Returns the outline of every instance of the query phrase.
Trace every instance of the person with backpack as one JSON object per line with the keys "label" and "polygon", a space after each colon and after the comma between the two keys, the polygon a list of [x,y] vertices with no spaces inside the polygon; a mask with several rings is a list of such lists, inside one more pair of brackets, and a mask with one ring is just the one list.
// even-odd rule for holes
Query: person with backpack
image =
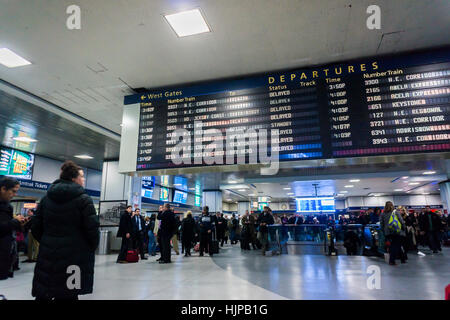
{"label": "person with backpack", "polygon": [[396,265],[395,260],[398,257],[400,257],[402,263],[406,263],[406,260],[403,254],[401,254],[401,238],[402,228],[404,225],[404,221],[401,216],[400,213],[395,210],[392,201],[387,201],[383,212],[380,218],[380,226],[386,240],[390,241],[389,252],[389,265]]}

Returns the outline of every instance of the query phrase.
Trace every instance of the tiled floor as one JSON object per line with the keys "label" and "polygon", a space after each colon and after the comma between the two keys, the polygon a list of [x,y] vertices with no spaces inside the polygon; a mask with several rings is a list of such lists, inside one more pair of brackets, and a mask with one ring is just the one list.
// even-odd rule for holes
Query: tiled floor
{"label": "tiled floor", "polygon": [[[330,257],[318,255],[305,255],[301,256],[287,255],[268,257],[261,256],[259,251],[242,252],[237,246],[226,245],[219,254],[213,257],[198,257],[196,252],[192,257],[172,256],[174,263],[161,265],[157,263],[153,257],[135,264],[115,264],[116,255],[96,256],[94,294],[79,297],[86,300],[97,299],[138,299],[273,299],[443,299],[445,286],[450,283],[450,249],[444,247],[443,254],[421,256],[410,255],[408,264],[391,267],[379,258],[356,256],[346,256]],[[23,263],[14,278],[0,282],[0,294],[4,294],[8,299],[31,299],[31,286],[34,264]],[[368,275],[367,268],[372,265],[379,265],[381,273],[381,289],[368,289],[367,284]]]}

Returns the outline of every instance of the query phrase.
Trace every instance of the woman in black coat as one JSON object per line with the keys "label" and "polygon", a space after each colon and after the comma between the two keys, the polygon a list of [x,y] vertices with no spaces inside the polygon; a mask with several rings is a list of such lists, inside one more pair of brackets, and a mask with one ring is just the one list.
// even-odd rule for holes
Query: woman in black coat
{"label": "woman in black coat", "polygon": [[32,234],[40,243],[40,248],[34,272],[32,295],[38,300],[67,299],[78,299],[78,295],[92,293],[94,276],[95,252],[99,242],[99,223],[92,200],[86,193],[84,186],[84,174],[80,167],[71,161],[66,161],[61,168],[60,179],[55,181],[50,187],[45,197],[41,200],[36,213],[32,219]]}
{"label": "woman in black coat", "polygon": [[15,240],[13,234],[14,231],[20,231],[22,227],[23,217],[19,215],[14,218],[13,215],[13,209],[10,203],[11,199],[16,195],[20,186],[19,182],[17,180],[7,177],[0,178],[0,280],[8,279],[8,277],[13,277],[13,265],[16,258],[14,254],[13,248]]}
{"label": "woman in black coat", "polygon": [[191,252],[190,252],[196,231],[196,225],[195,221],[192,217],[192,213],[189,211],[187,214],[187,216],[182,222],[181,232],[183,245],[185,249],[185,256],[191,256]]}

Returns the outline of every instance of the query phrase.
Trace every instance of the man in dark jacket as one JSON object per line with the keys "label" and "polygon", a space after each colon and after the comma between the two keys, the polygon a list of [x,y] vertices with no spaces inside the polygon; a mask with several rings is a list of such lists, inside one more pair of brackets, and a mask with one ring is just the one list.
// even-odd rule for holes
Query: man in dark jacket
{"label": "man in dark jacket", "polygon": [[264,210],[259,216],[257,220],[259,224],[259,233],[260,240],[262,247],[262,255],[265,255],[265,251],[269,250],[268,249],[268,245],[269,241],[268,236],[268,225],[274,224],[274,220],[273,217],[269,212],[269,207],[265,206],[263,210]]}
{"label": "man in dark jacket", "polygon": [[441,252],[440,233],[442,225],[440,218],[437,214],[432,212],[430,206],[425,206],[425,212],[421,219],[420,224],[420,228],[423,234],[425,232],[425,236],[428,241],[429,246],[433,253],[438,253],[438,249]]}
{"label": "man in dark jacket", "polygon": [[225,237],[225,233],[227,226],[227,221],[225,220],[220,212],[217,212],[216,215],[216,227],[217,237],[217,241],[221,242],[221,247],[223,247]]}
{"label": "man in dark jacket", "polygon": [[144,218],[140,215],[140,209],[137,208],[132,216],[132,227],[133,247],[139,250],[140,255],[142,260],[148,260],[146,259],[144,250],[145,224]]}
{"label": "man in dark jacket", "polygon": [[194,219],[193,219],[191,211],[188,211],[187,214],[186,218],[182,221],[181,230],[181,237],[185,251],[185,255],[186,257],[191,256],[191,251],[192,243],[194,239],[194,236],[197,232],[196,224]]}
{"label": "man in dark jacket", "polygon": [[212,241],[212,234],[213,228],[212,219],[209,214],[209,208],[210,207],[206,206],[203,208],[202,215],[198,221],[200,237],[200,241],[199,256],[203,256],[203,253],[207,247],[207,249],[210,256],[214,256],[210,249]]}
{"label": "man in dark jacket", "polygon": [[126,258],[127,251],[131,240],[132,230],[132,219],[131,221],[132,206],[130,205],[126,207],[126,211],[122,213],[119,224],[119,228],[116,236],[122,238],[121,248],[117,259],[117,263],[127,263]]}
{"label": "man in dark jacket", "polygon": [[13,235],[13,231],[20,231],[22,226],[23,218],[21,215],[17,215],[14,219],[13,214],[13,209],[10,202],[17,193],[21,184],[16,180],[8,177],[2,177],[0,180],[0,280],[8,279],[8,277],[13,277],[13,266],[15,258],[13,252],[14,239]]}
{"label": "man in dark jacket", "polygon": [[242,223],[242,237],[241,241],[242,247],[245,250],[250,250],[250,243],[251,243],[254,250],[258,249],[257,248],[256,246],[255,231],[255,218],[251,215],[250,215],[248,210],[247,209],[245,213],[243,216],[241,221]]}
{"label": "man in dark jacket", "polygon": [[165,263],[171,263],[171,253],[170,240],[175,232],[176,222],[174,213],[171,209],[169,203],[165,203],[162,211],[158,213],[157,219],[161,221],[160,229],[159,231],[161,239],[161,258],[158,262],[162,264]]}
{"label": "man in dark jacket", "polygon": [[40,244],[39,253],[34,272],[32,295],[38,300],[66,299],[77,300],[79,295],[93,293],[95,251],[99,243],[99,221],[92,200],[87,194],[83,187],[85,182],[83,170],[70,160],[63,164],[60,178],[54,182],[40,202],[35,215],[32,218],[32,234]]}

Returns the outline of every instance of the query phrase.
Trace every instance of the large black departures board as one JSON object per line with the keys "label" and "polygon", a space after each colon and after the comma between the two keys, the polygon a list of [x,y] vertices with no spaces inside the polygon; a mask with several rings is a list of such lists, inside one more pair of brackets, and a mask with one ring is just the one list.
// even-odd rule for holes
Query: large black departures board
{"label": "large black departures board", "polygon": [[[204,155],[218,155],[223,157],[222,165],[227,165],[226,155],[234,154],[234,149],[226,150],[225,138],[227,133],[267,129],[267,154],[277,149],[280,161],[384,155],[407,153],[450,151],[450,47],[432,51],[368,59],[291,71],[271,73],[260,76],[234,80],[218,81],[184,87],[156,90],[146,93],[125,97],[125,104],[141,103],[137,164],[137,170],[186,167],[206,165]],[[172,161],[173,135],[176,129],[185,129],[192,142],[184,149],[191,158],[191,162],[177,165]],[[254,139],[247,139],[244,153],[247,158],[253,153],[259,152]],[[225,153],[212,148],[218,140],[222,140]],[[272,130],[278,129],[278,139],[273,140]],[[217,129],[215,134],[205,134],[207,129]]]}

